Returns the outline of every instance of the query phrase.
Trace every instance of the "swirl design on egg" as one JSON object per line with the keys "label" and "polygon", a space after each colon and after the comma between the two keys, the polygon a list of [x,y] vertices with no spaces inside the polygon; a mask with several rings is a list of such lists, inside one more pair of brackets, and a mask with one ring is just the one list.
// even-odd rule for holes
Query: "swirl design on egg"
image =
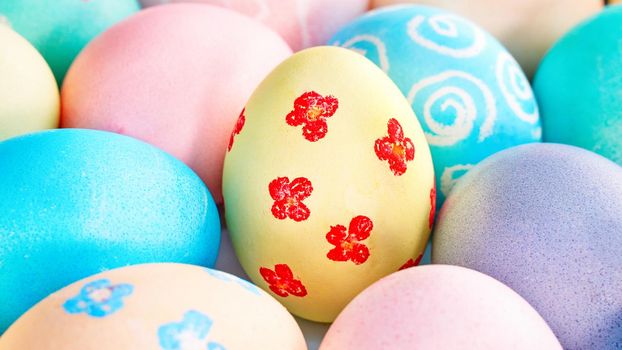
{"label": "swirl design on egg", "polygon": [[[380,67],[383,72],[388,73],[390,66],[386,46],[382,40],[374,35],[365,34],[355,36],[341,44],[335,42],[335,45],[346,48],[358,53],[375,62]],[[376,51],[378,60],[377,61],[373,59],[372,48]],[[363,45],[370,45],[373,47],[368,49],[363,48]]]}
{"label": "swirl design on egg", "polygon": [[459,179],[461,177],[469,171],[469,170],[475,166],[472,164],[458,164],[453,166],[449,166],[444,169],[440,180],[441,184],[440,189],[443,195],[447,197],[449,193]]}
{"label": "swirl design on egg", "polygon": [[478,134],[478,142],[482,142],[492,134],[497,114],[494,97],[488,86],[479,79],[465,72],[454,70],[449,70],[434,76],[423,79],[414,84],[408,94],[407,98],[417,116],[423,116],[422,123],[426,132],[426,137],[430,145],[437,146],[450,146],[468,138],[471,134],[477,118],[481,117],[482,121]]}
{"label": "swirl design on egg", "polygon": [[[441,14],[431,16],[417,15],[410,20],[407,25],[407,32],[410,38],[420,45],[431,50],[444,55],[456,58],[467,58],[479,55],[484,49],[486,45],[486,39],[484,34],[481,30],[465,20],[457,16],[449,14]],[[469,37],[468,33],[472,33]]]}
{"label": "swirl design on egg", "polygon": [[512,57],[507,52],[501,52],[498,56],[496,66],[496,76],[498,84],[507,103],[519,119],[530,124],[536,124],[539,119],[539,114],[537,105],[532,91],[530,85],[520,67]]}

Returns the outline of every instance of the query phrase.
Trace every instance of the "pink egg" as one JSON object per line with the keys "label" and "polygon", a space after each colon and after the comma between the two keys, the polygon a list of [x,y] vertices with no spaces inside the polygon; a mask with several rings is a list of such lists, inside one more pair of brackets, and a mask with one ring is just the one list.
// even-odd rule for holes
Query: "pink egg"
{"label": "pink egg", "polygon": [[331,0],[172,0],[172,2],[197,2],[221,6],[237,11],[262,22],[280,34],[295,51],[314,46],[322,45],[345,24],[364,13],[368,7],[368,0],[341,0],[337,1]]}
{"label": "pink egg", "polygon": [[523,299],[508,287],[488,276],[466,268],[446,265],[427,265],[400,271],[380,280],[362,292],[343,310],[331,327],[321,345],[319,350],[380,349],[538,349],[561,349],[559,342],[541,316]]}
{"label": "pink egg", "polygon": [[291,49],[276,33],[257,22],[232,11],[213,6],[194,4],[175,4],[152,7],[114,26],[95,39],[85,48],[72,65],[64,81],[61,96],[62,106],[61,127],[94,128],[126,134],[156,145],[189,165],[205,182],[217,203],[222,202],[221,187],[222,165],[234,125],[244,105],[256,86],[274,67],[291,54]]}

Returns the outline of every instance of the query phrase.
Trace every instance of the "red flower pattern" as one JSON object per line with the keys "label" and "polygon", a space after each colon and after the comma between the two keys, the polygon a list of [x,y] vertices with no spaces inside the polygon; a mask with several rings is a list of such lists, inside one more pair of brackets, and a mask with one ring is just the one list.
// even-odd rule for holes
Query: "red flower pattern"
{"label": "red flower pattern", "polygon": [[399,122],[396,119],[392,118],[388,122],[388,136],[380,138],[375,141],[374,149],[376,154],[381,161],[388,161],[390,168],[394,175],[399,176],[405,173],[407,169],[407,165],[406,162],[414,160],[415,152],[414,144],[411,139],[404,136],[403,130]]}
{"label": "red flower pattern", "polygon": [[314,91],[304,93],[294,101],[294,108],[286,117],[287,124],[294,126],[298,126],[303,125],[302,131],[304,136],[308,141],[313,142],[320,140],[326,136],[328,129],[326,118],[332,117],[338,108],[338,100],[331,95],[323,96]]}
{"label": "red flower pattern", "polygon": [[243,109],[240,114],[234,127],[234,129],[231,134],[228,147],[228,151],[231,151],[234,141],[235,135],[240,133],[245,123],[245,114],[244,116],[245,109]]}
{"label": "red flower pattern", "polygon": [[399,268],[400,271],[408,268],[418,266],[423,256],[423,254],[421,254],[416,258],[418,259],[410,259],[403,265]]}
{"label": "red flower pattern", "polygon": [[306,289],[300,280],[294,278],[293,273],[289,266],[286,264],[276,264],[273,270],[264,267],[260,267],[259,271],[264,280],[269,284],[269,289],[279,296],[284,297],[291,295],[299,297],[303,297],[307,295],[307,291]]}
{"label": "red flower pattern", "polygon": [[289,177],[278,177],[270,182],[269,187],[269,192],[271,196],[275,201],[271,209],[273,216],[278,219],[283,220],[288,217],[298,222],[307,219],[310,214],[310,210],[302,201],[311,195],[313,189],[312,184],[307,178],[301,177],[295,178],[290,184]]}
{"label": "red flower pattern", "polygon": [[368,247],[360,242],[368,238],[373,228],[373,224],[372,220],[365,216],[357,216],[352,219],[346,233],[346,227],[342,225],[331,226],[330,231],[326,234],[326,238],[329,243],[336,246],[327,253],[328,258],[334,261],[346,261],[350,260],[357,265],[364,263],[368,258],[370,254]]}
{"label": "red flower pattern", "polygon": [[436,207],[436,182],[435,180],[433,186],[430,192],[430,206],[431,204],[429,215],[429,226],[430,230],[433,227],[435,215]]}

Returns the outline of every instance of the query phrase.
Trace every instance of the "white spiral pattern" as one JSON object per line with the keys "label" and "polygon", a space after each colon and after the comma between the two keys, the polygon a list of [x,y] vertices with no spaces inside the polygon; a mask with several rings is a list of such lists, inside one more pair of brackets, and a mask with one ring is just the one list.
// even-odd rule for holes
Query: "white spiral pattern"
{"label": "white spiral pattern", "polygon": [[[483,121],[479,129],[478,142],[481,142],[492,134],[497,113],[494,96],[488,87],[479,79],[465,72],[455,70],[451,70],[422,80],[414,84],[408,94],[407,98],[413,109],[419,117],[423,116],[424,123],[427,127],[426,137],[430,145],[439,146],[450,146],[467,138],[471,133],[478,115],[483,115]],[[444,115],[452,109],[453,113],[453,124],[446,124],[437,120],[431,109],[440,102],[440,110]],[[476,104],[477,94],[483,99],[483,108],[478,109],[482,104]],[[464,88],[465,84],[474,86],[476,90],[470,89],[468,91]],[[425,98],[424,102],[415,104],[417,98]]]}
{"label": "white spiral pattern", "polygon": [[[475,56],[479,54],[484,50],[486,43],[486,39],[484,33],[478,28],[457,16],[449,14],[441,14],[428,17],[421,15],[417,15],[408,22],[407,27],[407,32],[411,39],[420,45],[441,54],[457,58],[466,58]],[[451,47],[447,45],[453,41],[460,42],[464,40],[461,36],[461,31],[468,31],[472,33],[472,42],[467,47]],[[442,40],[433,40],[433,38],[427,37],[421,31],[425,23],[434,33],[439,35]]]}
{"label": "white spiral pattern", "polygon": [[356,44],[365,42],[372,44],[375,48],[377,52],[378,56],[378,64],[381,69],[387,74],[389,70],[389,62],[386,47],[382,40],[377,37],[372,35],[365,34],[363,35],[357,35],[346,41],[343,44],[335,43],[335,45],[347,48],[364,56],[371,59],[371,58],[367,56],[368,51],[367,50],[355,47]]}
{"label": "white spiral pattern", "polygon": [[446,167],[443,171],[440,181],[441,182],[440,187],[441,192],[446,198],[449,193],[461,176],[462,176],[472,168],[475,166],[472,164],[456,164],[458,165],[450,166]]}
{"label": "white spiral pattern", "polygon": [[537,123],[539,119],[539,114],[537,105],[535,101],[534,96],[529,83],[517,62],[507,52],[501,52],[498,56],[496,66],[496,74],[497,82],[507,103],[518,118],[528,123],[533,124]]}

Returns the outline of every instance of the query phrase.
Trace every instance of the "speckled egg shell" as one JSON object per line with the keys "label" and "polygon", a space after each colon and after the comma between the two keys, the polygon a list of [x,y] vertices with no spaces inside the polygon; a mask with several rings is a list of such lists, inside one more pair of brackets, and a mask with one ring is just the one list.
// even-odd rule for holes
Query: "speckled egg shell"
{"label": "speckled egg shell", "polygon": [[184,164],[154,147],[126,136],[91,130],[64,129],[37,133],[0,142],[0,273],[0,332],[30,307],[53,291],[76,280],[104,270],[135,263],[168,261],[213,266],[218,252],[220,229],[217,209],[209,193],[199,178]]}
{"label": "speckled egg shell", "polygon": [[321,345],[320,350],[430,349],[454,349],[493,350],[504,349],[545,350],[561,349],[560,344],[542,317],[522,298],[508,287],[488,276],[466,268],[444,265],[429,265],[410,269],[393,274],[378,281],[358,295],[344,310],[333,323]]}
{"label": "speckled egg shell", "polygon": [[299,52],[278,66],[258,87],[249,101],[232,134],[233,145],[225,160],[223,187],[227,222],[234,247],[246,272],[261,287],[272,292],[294,314],[311,320],[329,322],[360,291],[378,279],[402,267],[414,265],[425,247],[434,214],[434,176],[430,152],[422,131],[408,104],[395,85],[372,63],[349,50],[333,47],[318,47]]}
{"label": "speckled egg shell", "polygon": [[61,126],[98,129],[125,134],[145,141],[163,149],[190,166],[205,182],[217,203],[222,203],[221,189],[222,163],[228,146],[230,132],[245,103],[258,83],[279,63],[291,54],[289,47],[277,34],[259,23],[232,11],[213,6],[194,4],[173,4],[150,8],[111,28],[93,41],[79,56],[71,67],[62,89],[62,103]]}
{"label": "speckled egg shell", "polygon": [[622,165],[622,53],[620,41],[622,34],[622,6],[609,6],[603,12],[575,28],[561,39],[547,54],[538,70],[534,83],[534,89],[540,103],[544,125],[544,139],[549,142],[556,142],[574,145],[596,152]]}
{"label": "speckled egg shell", "polygon": [[32,308],[10,327],[0,340],[0,350],[33,349],[93,350],[98,349],[161,349],[165,350],[186,349],[216,350],[269,349],[307,350],[303,336],[293,317],[275,300],[253,284],[224,272],[190,265],[161,263],[130,266],[98,274],[72,284],[52,294]]}
{"label": "speckled egg shell", "polygon": [[528,301],[546,320],[565,348],[599,350],[620,348],[622,336],[622,213],[622,168],[602,157],[576,147],[556,144],[535,144],[516,147],[492,156],[472,170],[460,181],[447,200],[439,216],[434,234],[432,262],[464,266],[486,273],[511,287]]}
{"label": "speckled egg shell", "polygon": [[357,51],[379,66],[396,83],[411,105],[423,128],[433,155],[437,182],[439,186],[438,201],[440,206],[458,178],[485,157],[503,149],[516,145],[541,140],[541,130],[538,108],[529,84],[517,63],[501,45],[488,34],[467,20],[445,11],[423,6],[405,5],[384,8],[370,12],[341,29],[328,43]]}

